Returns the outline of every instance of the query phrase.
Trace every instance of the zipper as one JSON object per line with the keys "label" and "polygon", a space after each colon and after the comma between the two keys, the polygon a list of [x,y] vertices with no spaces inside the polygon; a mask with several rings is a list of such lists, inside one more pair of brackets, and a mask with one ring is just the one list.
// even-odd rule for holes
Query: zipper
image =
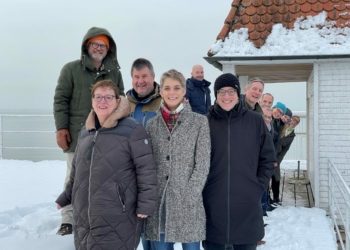
{"label": "zipper", "polygon": [[[138,228],[139,220],[142,218],[136,217],[137,218],[136,223],[136,227],[134,241],[134,250],[136,250],[138,246],[139,245],[136,245],[137,240],[140,239],[140,235],[138,235]],[[142,232],[142,229],[141,230]]]}
{"label": "zipper", "polygon": [[[98,135],[98,131],[96,129],[96,132],[93,138],[91,146],[91,153],[90,160],[91,158],[90,165],[89,181],[88,196],[88,215],[89,227],[91,231],[91,218],[90,213],[91,195],[91,177],[92,167],[93,157],[94,147],[97,135]],[[89,240],[89,237],[88,238]]]}
{"label": "zipper", "polygon": [[142,124],[145,129],[146,126],[145,121],[146,117],[146,113],[144,111],[143,114],[143,119]]}
{"label": "zipper", "polygon": [[122,206],[122,211],[124,212],[126,211],[125,206],[125,198],[123,190],[120,184],[118,182],[117,187],[117,191],[120,202]]}
{"label": "zipper", "polygon": [[230,126],[231,116],[232,112],[230,112],[228,122],[228,191],[227,202],[228,200],[227,206],[228,218],[227,235],[227,244],[230,244],[230,240],[229,242],[230,236],[230,140]]}

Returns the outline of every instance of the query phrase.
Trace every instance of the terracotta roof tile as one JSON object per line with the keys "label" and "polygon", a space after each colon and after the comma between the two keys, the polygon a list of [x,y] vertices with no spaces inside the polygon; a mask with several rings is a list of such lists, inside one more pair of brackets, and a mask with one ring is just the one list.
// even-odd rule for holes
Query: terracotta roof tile
{"label": "terracotta roof tile", "polygon": [[314,16],[324,11],[327,13],[327,21],[335,21],[335,27],[350,27],[350,0],[233,0],[230,10],[225,20],[224,25],[217,38],[218,39],[223,39],[228,36],[229,33],[244,27],[248,29],[249,35],[249,40],[258,48],[264,45],[266,40],[270,33],[274,24],[281,23],[286,29],[292,29],[297,18],[301,17]]}
{"label": "terracotta roof tile", "polygon": [[296,0],[296,2],[298,5],[303,4],[307,1],[305,0]]}
{"label": "terracotta roof tile", "polygon": [[254,6],[251,5],[245,9],[245,12],[246,14],[251,16],[252,15],[256,14],[257,10]]}
{"label": "terracotta roof tile", "polygon": [[295,4],[295,0],[285,0],[285,4],[289,5],[294,4]]}
{"label": "terracotta roof tile", "polygon": [[289,11],[290,12],[294,14],[300,11],[301,8],[299,4],[294,4],[296,5],[290,5],[288,9]]}
{"label": "terracotta roof tile", "polygon": [[318,2],[319,3],[312,4],[312,10],[316,12],[321,12],[323,9],[323,4]]}

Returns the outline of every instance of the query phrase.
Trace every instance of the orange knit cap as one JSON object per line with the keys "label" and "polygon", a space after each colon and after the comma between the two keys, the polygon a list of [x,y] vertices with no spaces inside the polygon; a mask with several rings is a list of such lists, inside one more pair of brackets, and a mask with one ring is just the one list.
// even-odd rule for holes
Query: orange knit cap
{"label": "orange knit cap", "polygon": [[97,40],[102,40],[107,46],[109,49],[109,38],[105,35],[100,35],[93,37],[89,39],[88,38],[87,44],[87,48],[91,42]]}

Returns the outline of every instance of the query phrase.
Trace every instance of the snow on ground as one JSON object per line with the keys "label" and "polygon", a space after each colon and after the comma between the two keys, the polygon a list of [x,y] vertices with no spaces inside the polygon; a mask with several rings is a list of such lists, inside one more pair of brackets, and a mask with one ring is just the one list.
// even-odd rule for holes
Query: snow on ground
{"label": "snow on ground", "polygon": [[[40,250],[74,250],[73,236],[55,236],[56,232],[60,223],[60,213],[56,208],[54,201],[61,192],[63,181],[65,176],[66,166],[64,161],[44,161],[36,163],[28,161],[0,160],[0,197],[2,201],[0,207],[0,248],[8,250],[29,250],[33,249]],[[337,249],[333,232],[325,211],[320,209],[287,206],[281,207],[269,213],[265,235],[266,244],[257,248],[260,250],[315,250],[322,249],[333,250]],[[297,169],[297,161],[285,161],[281,164],[283,169]],[[176,244],[174,249],[178,250],[182,249],[180,244]],[[301,165],[305,168],[306,162],[301,160]],[[140,245],[137,250],[143,250]]]}
{"label": "snow on ground", "polygon": [[[282,24],[276,24],[272,27],[272,31],[266,40],[266,43],[259,49],[255,47],[253,43],[248,40],[248,28],[242,28],[230,33],[228,37],[223,41],[219,40],[212,46],[211,51],[216,56],[272,56],[295,55],[313,55],[336,54],[350,54],[350,27],[337,28],[334,26],[334,22],[326,22],[327,12],[323,12],[315,16],[308,16],[306,19],[302,17],[295,21],[293,29],[285,29]],[[320,30],[319,26],[323,26]]]}

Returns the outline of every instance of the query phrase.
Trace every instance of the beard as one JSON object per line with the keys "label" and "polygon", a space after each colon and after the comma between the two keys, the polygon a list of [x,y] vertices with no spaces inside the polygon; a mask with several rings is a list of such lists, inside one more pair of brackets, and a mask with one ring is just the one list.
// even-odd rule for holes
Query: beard
{"label": "beard", "polygon": [[95,56],[97,55],[95,54],[89,53],[90,58],[95,61],[98,62],[102,62],[106,55]]}

